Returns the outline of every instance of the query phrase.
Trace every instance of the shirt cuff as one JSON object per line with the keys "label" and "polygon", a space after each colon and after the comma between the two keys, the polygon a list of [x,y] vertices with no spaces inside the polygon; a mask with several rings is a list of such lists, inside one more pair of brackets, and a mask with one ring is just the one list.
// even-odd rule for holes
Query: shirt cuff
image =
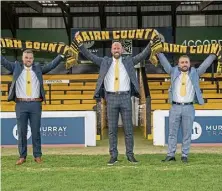
{"label": "shirt cuff", "polygon": [[64,55],[59,55],[63,58],[64,58]]}

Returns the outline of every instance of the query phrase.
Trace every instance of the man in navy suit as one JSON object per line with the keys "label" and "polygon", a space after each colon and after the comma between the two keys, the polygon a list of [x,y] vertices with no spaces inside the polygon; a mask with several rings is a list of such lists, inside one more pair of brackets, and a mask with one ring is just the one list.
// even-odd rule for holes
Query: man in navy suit
{"label": "man in navy suit", "polygon": [[32,51],[27,49],[23,52],[22,59],[22,63],[17,61],[13,62],[9,61],[5,58],[1,56],[1,64],[8,70],[13,73],[13,78],[8,97],[8,101],[15,101],[16,103],[15,109],[16,113],[18,133],[18,148],[20,157],[16,164],[16,165],[20,165],[26,162],[27,152],[27,136],[28,120],[30,121],[30,125],[32,134],[33,154],[35,162],[40,163],[42,162],[42,158],[40,129],[42,108],[42,101],[45,101],[45,95],[43,83],[43,79],[42,74],[47,73],[59,65],[60,61],[65,57],[63,55],[59,55],[50,63],[41,67],[39,63],[34,63],[34,56]]}

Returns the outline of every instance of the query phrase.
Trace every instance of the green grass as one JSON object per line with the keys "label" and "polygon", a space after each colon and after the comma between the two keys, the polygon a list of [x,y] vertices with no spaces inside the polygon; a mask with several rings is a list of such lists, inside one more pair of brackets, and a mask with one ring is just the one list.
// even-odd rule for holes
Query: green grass
{"label": "green grass", "polygon": [[222,155],[218,154],[191,154],[189,158],[189,163],[185,164],[181,163],[179,154],[176,162],[162,163],[160,161],[166,156],[161,154],[151,154],[149,155],[136,155],[136,157],[140,162],[138,165],[129,164],[124,155],[119,156],[119,162],[114,166],[107,166],[106,163],[109,159],[109,155],[45,155],[43,163],[39,165],[34,162],[31,156],[29,156],[27,162],[21,166],[16,166],[15,164],[17,157],[15,156],[2,156],[2,190],[5,191],[60,191],[131,191],[131,190],[142,191],[152,190],[153,191],[199,191],[222,191]]}

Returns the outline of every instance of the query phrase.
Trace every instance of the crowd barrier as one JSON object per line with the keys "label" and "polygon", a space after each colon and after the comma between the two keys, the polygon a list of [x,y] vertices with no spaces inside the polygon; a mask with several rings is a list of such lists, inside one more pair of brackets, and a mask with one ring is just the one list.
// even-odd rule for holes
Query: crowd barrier
{"label": "crowd barrier", "polygon": [[[196,110],[195,113],[195,119],[193,124],[192,135],[192,143],[211,144],[215,144],[222,143],[222,110]],[[163,146],[167,144],[168,144],[169,124],[169,110],[155,110],[153,113],[153,144],[157,146]],[[181,127],[178,132],[178,143],[182,143],[182,140]]]}
{"label": "crowd barrier", "polygon": [[[40,129],[41,133],[42,143],[44,145],[61,145],[65,146],[67,145],[90,146],[96,146],[96,112],[92,111],[68,111],[60,112],[56,111],[56,112],[52,111],[48,112],[44,111],[42,113],[41,125]],[[15,112],[1,112],[1,146],[10,145],[17,145],[18,135],[17,133],[16,116]],[[28,131],[27,136],[28,144],[31,144],[31,129],[28,124]]]}

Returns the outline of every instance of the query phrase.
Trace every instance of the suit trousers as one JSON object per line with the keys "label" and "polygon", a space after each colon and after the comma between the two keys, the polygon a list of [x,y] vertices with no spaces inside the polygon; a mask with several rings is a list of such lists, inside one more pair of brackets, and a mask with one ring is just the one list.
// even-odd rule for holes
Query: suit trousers
{"label": "suit trousers", "polygon": [[31,131],[32,135],[33,155],[36,159],[36,157],[40,157],[42,156],[41,147],[41,142],[40,127],[41,123],[42,103],[40,102],[34,101],[30,102],[20,101],[22,102],[17,102],[15,107],[16,113],[17,122],[18,136],[18,147],[20,158],[26,158],[27,154],[27,140],[28,120],[30,123]]}
{"label": "suit trousers", "polygon": [[121,114],[123,125],[125,137],[126,153],[127,156],[129,157],[133,156],[133,152],[134,142],[133,133],[132,112],[132,105],[131,96],[130,92],[127,94],[106,94],[107,108],[108,125],[109,133],[109,150],[111,157],[115,157],[114,158],[118,156],[117,144],[118,140],[117,137],[118,131],[118,127],[119,113]]}
{"label": "suit trousers", "polygon": [[177,141],[178,131],[181,126],[182,129],[182,155],[183,157],[187,157],[189,153],[191,141],[191,139],[193,124],[195,116],[195,110],[193,105],[177,105],[173,104],[169,112],[169,127],[168,146],[168,152],[167,156],[175,156],[175,154],[177,146]]}

